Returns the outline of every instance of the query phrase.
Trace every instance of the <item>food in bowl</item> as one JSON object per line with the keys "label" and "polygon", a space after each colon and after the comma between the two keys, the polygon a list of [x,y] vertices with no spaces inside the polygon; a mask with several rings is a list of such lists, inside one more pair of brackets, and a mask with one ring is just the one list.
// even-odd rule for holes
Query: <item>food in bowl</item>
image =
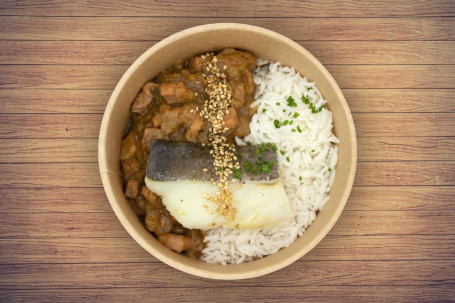
{"label": "food in bowl", "polygon": [[[338,139],[332,133],[332,114],[325,106],[326,102],[316,86],[290,68],[277,63],[258,60],[252,53],[228,48],[215,54],[210,53],[179,61],[144,85],[132,104],[130,126],[122,143],[120,156],[126,196],[132,203],[145,225],[164,245],[177,252],[212,263],[230,264],[254,260],[272,254],[289,245],[309,226],[325,203],[335,175]],[[189,166],[193,162],[202,163],[192,178],[179,174],[179,167]],[[243,149],[251,148],[258,159],[243,160]],[[193,152],[193,159],[180,159],[178,151]],[[163,162],[164,151],[168,157],[166,167],[170,169],[159,172],[159,164]],[[278,176],[267,180],[250,177],[271,175],[273,168]],[[274,154],[273,160],[263,158],[266,152]],[[179,143],[167,144],[163,139]],[[272,209],[275,216],[268,215]],[[268,189],[273,194],[264,194]],[[163,152],[155,154],[161,148]]]}

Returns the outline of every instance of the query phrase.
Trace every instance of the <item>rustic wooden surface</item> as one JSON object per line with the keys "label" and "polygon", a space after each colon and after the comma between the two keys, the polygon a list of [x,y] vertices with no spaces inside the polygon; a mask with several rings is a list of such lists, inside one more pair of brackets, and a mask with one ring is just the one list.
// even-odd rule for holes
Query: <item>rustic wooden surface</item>
{"label": "rustic wooden surface", "polygon": [[[455,297],[455,0],[303,1],[177,1],[119,1],[57,0],[25,1],[3,0],[0,4],[0,205],[0,301],[7,302],[83,302],[145,301],[206,302],[399,301],[411,302],[450,301]],[[141,53],[166,36],[192,26],[216,22],[238,22],[262,26],[290,37],[312,52],[329,70],[342,88],[353,114],[359,142],[359,162],[354,187],[346,208],[332,231],[314,250],[287,268],[256,279],[225,282],[192,277],[167,266],[151,256],[130,238],[113,213],[103,192],[97,165],[97,138],[104,108],[111,92],[126,69]]]}

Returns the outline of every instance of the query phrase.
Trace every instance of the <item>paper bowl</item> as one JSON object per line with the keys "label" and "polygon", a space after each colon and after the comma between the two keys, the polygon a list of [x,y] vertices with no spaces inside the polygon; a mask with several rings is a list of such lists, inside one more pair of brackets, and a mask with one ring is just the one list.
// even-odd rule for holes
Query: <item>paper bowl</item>
{"label": "paper bowl", "polygon": [[[175,34],[156,44],[139,57],[129,68],[118,83],[109,100],[101,125],[99,141],[99,166],[104,189],[111,205],[120,222],[131,236],[146,250],[159,260],[186,273],[207,278],[231,280],[257,277],[281,269],[302,257],[320,242],[333,226],[340,215],[346,203],[352,187],[356,167],[357,151],[355,130],[351,114],[343,94],[332,77],[319,61],[303,48],[291,40],[277,33],[258,27],[240,24],[209,24],[188,29]],[[314,81],[328,103],[328,107],[333,113],[334,133],[340,139],[334,184],[330,192],[330,199],[304,234],[288,247],[274,254],[261,259],[236,265],[210,264],[174,253],[156,240],[142,224],[124,196],[121,178],[119,157],[121,141],[127,127],[129,119],[130,107],[134,98],[145,82],[152,79],[160,72],[178,60],[206,52],[220,50],[227,47],[232,47],[250,51],[260,58],[281,62],[283,65],[292,66],[311,81]]]}

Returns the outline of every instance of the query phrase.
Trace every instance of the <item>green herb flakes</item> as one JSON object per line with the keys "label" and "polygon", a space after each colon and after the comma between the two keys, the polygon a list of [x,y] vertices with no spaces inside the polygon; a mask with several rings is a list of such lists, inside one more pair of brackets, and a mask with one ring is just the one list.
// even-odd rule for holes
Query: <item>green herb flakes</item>
{"label": "green herb flakes", "polygon": [[290,96],[285,100],[287,101],[287,105],[290,107],[297,107],[297,103],[295,101],[292,96]]}

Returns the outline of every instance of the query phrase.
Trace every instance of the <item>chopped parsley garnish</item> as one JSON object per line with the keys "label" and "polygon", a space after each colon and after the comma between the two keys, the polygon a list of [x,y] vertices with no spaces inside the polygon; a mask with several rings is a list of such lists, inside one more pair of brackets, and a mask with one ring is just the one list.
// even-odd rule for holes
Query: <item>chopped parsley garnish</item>
{"label": "chopped parsley garnish", "polygon": [[289,124],[289,120],[284,120],[283,122],[283,126],[288,125]]}
{"label": "chopped parsley garnish", "polygon": [[281,126],[281,124],[279,120],[275,119],[274,122],[275,129],[276,128],[280,128]]}
{"label": "chopped parsley garnish", "polygon": [[315,152],[314,148],[313,150],[312,148],[311,152]]}
{"label": "chopped parsley garnish", "polygon": [[296,128],[299,133],[302,133],[302,131],[299,125],[298,124]]}
{"label": "chopped parsley garnish", "polygon": [[275,104],[278,106],[281,104],[278,102]]}
{"label": "chopped parsley garnish", "polygon": [[310,102],[308,98],[304,96],[302,96],[301,99],[303,102],[303,103],[308,105]]}
{"label": "chopped parsley garnish", "polygon": [[333,170],[329,167],[328,170],[330,172]]}
{"label": "chopped parsley garnish", "polygon": [[289,163],[290,161],[289,157],[286,157],[286,159]]}
{"label": "chopped parsley garnish", "polygon": [[301,177],[303,176],[299,176],[299,179],[301,182],[303,178]]}
{"label": "chopped parsley garnish", "polygon": [[291,129],[291,132],[295,132],[296,130],[295,129]]}
{"label": "chopped parsley garnish", "polygon": [[293,118],[296,118],[300,116],[300,114],[296,112],[293,114]]}
{"label": "chopped parsley garnish", "polygon": [[219,165],[216,169],[217,171],[221,171],[222,169]]}
{"label": "chopped parsley garnish", "polygon": [[307,97],[303,96],[301,98],[302,102],[307,105],[310,110],[311,110],[312,114],[315,114],[322,111],[325,107],[324,103],[323,105],[322,105],[318,108],[315,107],[313,103],[311,103]]}
{"label": "chopped parsley garnish", "polygon": [[234,174],[234,176],[233,174],[234,178],[239,179],[241,179],[241,171],[240,171],[234,167],[233,166],[232,170]]}
{"label": "chopped parsley garnish", "polygon": [[[245,171],[251,172],[252,174],[257,175],[261,172],[270,173],[271,168],[275,163],[272,161],[265,161],[263,153],[270,150],[278,151],[276,144],[268,142],[270,143],[262,143],[258,145],[256,149],[257,159],[255,163],[247,160],[243,164],[243,168],[239,169],[232,168],[234,174],[234,178],[240,179],[242,174],[243,175]],[[239,159],[244,155],[239,153]]]}
{"label": "chopped parsley garnish", "polygon": [[307,87],[307,91],[310,91],[312,88],[313,87]]}
{"label": "chopped parsley garnish", "polygon": [[240,152],[238,155],[239,158],[242,158],[243,157],[243,153]]}
{"label": "chopped parsley garnish", "polygon": [[264,113],[268,110],[264,108],[262,110],[263,114]]}
{"label": "chopped parsley garnish", "polygon": [[297,103],[295,101],[292,96],[290,96],[285,100],[287,101],[287,105],[290,107],[297,107]]}
{"label": "chopped parsley garnish", "polygon": [[280,152],[283,156],[285,153],[283,150],[280,150]]}

